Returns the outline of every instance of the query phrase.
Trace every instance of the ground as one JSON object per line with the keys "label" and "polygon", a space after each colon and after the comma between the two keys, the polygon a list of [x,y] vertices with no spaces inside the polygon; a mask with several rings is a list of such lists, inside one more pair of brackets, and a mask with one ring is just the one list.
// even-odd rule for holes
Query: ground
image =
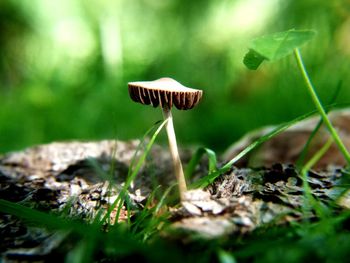
{"label": "ground", "polygon": [[[143,153],[137,151],[140,141],[118,141],[110,140],[91,142],[57,142],[45,145],[40,145],[17,152],[13,152],[3,155],[0,160],[0,199],[6,200],[0,205],[2,212],[0,219],[1,240],[0,249],[4,262],[17,261],[46,261],[58,253],[68,253],[69,249],[64,245],[71,236],[28,223],[24,215],[6,213],[7,200],[46,213],[81,219],[89,224],[96,218],[107,215],[111,225],[138,217],[146,207],[156,207],[165,192],[172,188],[169,195],[174,196],[169,203],[156,210],[156,215],[165,215],[169,226],[159,229],[160,239],[188,243],[194,237],[209,240],[225,237],[241,236],[266,226],[287,225],[307,218],[313,220],[319,216],[316,208],[308,209],[302,177],[295,165],[295,149],[301,149],[300,145],[284,142],[297,138],[297,142],[303,144],[311,132],[312,123],[318,122],[316,118],[298,124],[298,128],[291,129],[268,143],[257,151],[254,160],[259,160],[259,166],[248,167],[249,160],[243,160],[226,172],[217,177],[215,181],[204,188],[191,190],[186,193],[186,197],[181,203],[177,196],[176,187],[169,188],[175,183],[168,148],[154,144],[150,153],[138,174],[131,184],[127,192],[128,208],[124,205],[117,207],[109,213],[107,211],[118,198],[128,177],[128,172],[134,156],[139,156]],[[342,158],[334,154],[334,146],[314,169],[309,172],[307,180],[312,194],[322,205],[335,207],[339,211],[348,210],[350,201],[344,181],[345,167]],[[198,165],[194,175],[189,181],[193,182],[208,174],[206,157]],[[341,112],[333,117],[337,127],[347,128],[348,114]],[[246,137],[241,142],[231,147],[220,161],[224,162],[229,156],[249,142]],[[185,165],[194,153],[192,149],[182,150],[181,156]],[[323,142],[328,135],[320,133],[317,142]],[[348,142],[347,132],[343,132],[342,137]],[[288,151],[294,152],[288,160]],[[278,152],[283,152],[283,159]],[[274,158],[270,158],[273,151]]]}

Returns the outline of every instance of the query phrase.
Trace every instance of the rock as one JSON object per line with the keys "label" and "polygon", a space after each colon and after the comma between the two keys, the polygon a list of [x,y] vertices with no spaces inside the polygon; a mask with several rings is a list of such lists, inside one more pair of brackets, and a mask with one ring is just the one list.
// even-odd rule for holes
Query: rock
{"label": "rock", "polygon": [[[37,146],[20,151],[6,154],[0,158],[0,198],[25,205],[41,211],[56,212],[63,212],[69,217],[77,217],[88,222],[92,221],[97,215],[101,218],[114,202],[118,206],[110,214],[109,220],[113,224],[131,218],[144,208],[150,194],[157,185],[161,186],[160,191],[164,191],[176,181],[172,171],[172,164],[168,150],[155,144],[135,179],[127,190],[130,211],[126,209],[123,202],[118,201],[119,195],[124,186],[134,154],[139,157],[142,151],[135,154],[139,141],[104,141],[93,142],[63,142]],[[267,224],[286,224],[306,217],[313,218],[317,216],[312,209],[303,209],[310,204],[305,203],[304,193],[301,176],[293,165],[283,163],[257,169],[232,167],[230,171],[221,175],[205,189],[197,189],[188,191],[181,205],[164,209],[170,212],[170,228],[161,230],[166,234],[168,230],[176,230],[188,237],[194,234],[203,238],[214,238],[235,234],[244,234]],[[7,233],[0,248],[4,260],[9,255],[26,259],[31,253],[46,252],[36,256],[43,261],[65,239],[53,232],[34,231],[12,215],[0,214],[0,233]],[[341,165],[340,159],[330,155],[325,160],[327,169],[309,172],[308,182],[314,197],[324,204],[331,204],[341,209],[349,209],[350,197],[348,193],[339,196],[345,189],[342,174],[346,172],[334,165]],[[292,150],[292,144],[285,148],[283,141],[299,134],[304,135],[304,131],[299,133],[300,129],[313,126],[317,120],[311,119],[305,122],[310,126],[294,127],[296,134],[293,129],[287,131],[281,142],[277,141],[266,145],[263,163],[267,165],[281,159],[287,162],[294,160],[293,154],[281,155],[284,150]],[[331,118],[343,132],[343,139],[347,127],[348,114]],[[196,170],[196,178],[208,175],[203,162]],[[181,155],[184,165],[191,158],[191,150],[184,150]],[[278,154],[276,158],[269,157],[272,151]],[[23,246],[26,240],[32,245]],[[234,147],[231,155],[240,147]]]}
{"label": "rock", "polygon": [[[276,163],[295,164],[300,156],[302,151],[310,136],[320,120],[320,116],[309,118],[299,122],[280,134],[272,138],[266,142],[260,147],[241,159],[236,165],[240,167],[259,167],[264,166],[269,167]],[[337,130],[346,148],[350,150],[350,109],[329,112],[329,117],[332,123]],[[257,139],[273,130],[276,126],[269,126],[257,130],[246,135],[227,149],[223,156],[223,160],[230,160],[249,145]],[[327,152],[316,165],[314,169],[324,169],[329,165],[342,167],[346,165],[346,161],[334,142]],[[315,154],[326,142],[329,138],[329,132],[323,124],[310,144],[306,160],[307,160]]]}
{"label": "rock", "polygon": [[[196,190],[189,192],[188,199],[183,202],[181,207],[173,211],[173,228],[181,231],[185,237],[192,234],[206,238],[214,238],[236,234],[243,234],[267,225],[285,225],[305,218],[316,219],[314,207],[310,206],[309,200],[305,199],[301,175],[291,165],[276,165],[270,168],[251,169],[247,168],[234,168],[226,174],[219,177],[205,190]],[[340,210],[349,208],[350,199],[349,190],[344,183],[343,170],[335,169],[330,169],[320,172],[310,171],[307,179],[313,196],[325,207],[336,207]]]}
{"label": "rock", "polygon": [[[64,212],[68,216],[81,218],[89,222],[95,218],[100,210],[104,214],[117,198],[126,180],[131,161],[140,142],[136,140],[124,142],[120,141],[105,140],[96,142],[58,142],[33,147],[17,152],[12,152],[0,157],[0,199],[17,202],[41,211],[56,212]],[[0,230],[2,242],[0,249],[4,261],[17,258],[30,261],[33,257],[38,260],[48,259],[50,254],[63,240],[60,235],[45,230],[28,227],[14,216],[0,214]],[[136,178],[132,183],[128,193],[129,199],[135,207],[142,207],[152,189],[152,180],[165,187],[173,183],[175,177],[172,173],[170,156],[167,150],[155,144]],[[110,216],[111,223],[127,219],[127,210],[123,205],[117,219],[114,210]],[[186,153],[181,156],[186,160]]]}

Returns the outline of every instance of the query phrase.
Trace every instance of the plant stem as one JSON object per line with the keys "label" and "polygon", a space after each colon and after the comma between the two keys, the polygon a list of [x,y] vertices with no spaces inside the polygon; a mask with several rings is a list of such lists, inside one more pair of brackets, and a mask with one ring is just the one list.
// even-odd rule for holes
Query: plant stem
{"label": "plant stem", "polygon": [[305,200],[307,203],[303,207],[304,212],[304,216],[307,215],[308,209],[310,209],[309,205],[311,205],[311,208],[315,209],[316,214],[321,218],[325,216],[325,211],[322,206],[314,197],[308,181],[308,174],[311,169],[324,155],[330,147],[333,141],[333,140],[331,136],[327,141],[315,155],[307,162],[301,170],[301,174],[303,182],[303,185]]}
{"label": "plant stem", "polygon": [[165,106],[161,109],[163,109],[163,115],[165,120],[167,120],[166,126],[167,136],[168,134],[169,147],[171,155],[173,162],[175,175],[177,179],[180,195],[181,200],[185,199],[184,198],[184,194],[187,190],[187,188],[185,178],[183,171],[180,157],[178,151],[175,133],[173,125],[173,120],[172,116],[171,111],[168,107]]}
{"label": "plant stem", "polygon": [[300,70],[306,85],[314,103],[322,118],[331,135],[333,138],[339,149],[342,153],[348,164],[350,164],[350,155],[348,151],[339,136],[337,132],[331,123],[318,97],[312,84],[304,65],[299,49],[295,48],[294,51],[295,56],[299,70]]}

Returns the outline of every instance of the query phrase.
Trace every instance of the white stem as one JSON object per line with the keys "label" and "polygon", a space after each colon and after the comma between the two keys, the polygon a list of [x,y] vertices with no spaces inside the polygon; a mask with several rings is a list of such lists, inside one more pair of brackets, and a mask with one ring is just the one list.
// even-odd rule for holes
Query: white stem
{"label": "white stem", "polygon": [[178,151],[175,133],[173,125],[173,120],[172,116],[171,111],[168,107],[163,107],[163,113],[164,119],[166,119],[167,120],[166,129],[168,137],[169,145],[170,152],[172,157],[174,168],[176,178],[177,178],[180,195],[180,197],[183,201],[184,195],[184,194],[187,190],[186,182],[185,179],[180,158]]}

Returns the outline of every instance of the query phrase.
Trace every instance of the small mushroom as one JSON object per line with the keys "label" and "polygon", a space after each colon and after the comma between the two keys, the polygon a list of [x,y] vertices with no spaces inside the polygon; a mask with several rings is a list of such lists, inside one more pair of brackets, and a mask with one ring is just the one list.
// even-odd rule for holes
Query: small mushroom
{"label": "small mushroom", "polygon": [[184,194],[187,190],[185,178],[182,167],[181,161],[179,156],[171,111],[172,105],[181,110],[186,110],[191,109],[198,104],[202,96],[202,90],[193,89],[184,86],[178,82],[170,78],[162,78],[154,81],[148,81],[132,82],[128,83],[129,94],[132,100],[147,105],[151,104],[154,108],[160,105],[162,109],[164,119],[167,120],[166,127],[171,155],[173,160],[174,170],[178,183],[181,200],[184,200]]}

